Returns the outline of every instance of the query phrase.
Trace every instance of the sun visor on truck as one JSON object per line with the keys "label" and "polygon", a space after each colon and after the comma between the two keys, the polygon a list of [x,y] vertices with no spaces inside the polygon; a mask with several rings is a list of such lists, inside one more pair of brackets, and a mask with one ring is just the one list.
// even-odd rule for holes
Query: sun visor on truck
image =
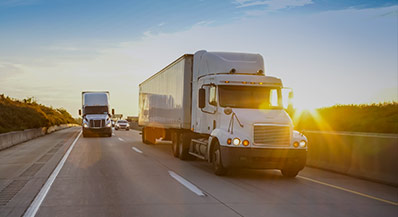
{"label": "sun visor on truck", "polygon": [[197,51],[194,56],[194,64],[199,64],[193,69],[201,69],[200,72],[193,72],[199,77],[207,74],[222,73],[227,73],[231,71],[231,69],[235,69],[235,73],[243,73],[252,74],[257,72],[260,70],[264,71],[264,62],[262,57],[260,54],[240,53],[221,52],[217,52]]}

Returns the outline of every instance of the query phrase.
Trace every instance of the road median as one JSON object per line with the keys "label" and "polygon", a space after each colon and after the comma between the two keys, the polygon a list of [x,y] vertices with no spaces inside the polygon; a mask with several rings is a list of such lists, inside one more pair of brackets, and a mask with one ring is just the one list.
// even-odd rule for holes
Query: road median
{"label": "road median", "polygon": [[396,162],[398,150],[398,134],[384,134],[362,133],[340,132],[305,131],[305,135],[309,138],[309,145],[307,162],[307,166],[319,168],[341,173],[352,176],[383,183],[398,186],[398,165]]}
{"label": "road median", "polygon": [[62,125],[46,127],[31,129],[29,129],[21,131],[16,131],[0,134],[0,151],[2,150],[13,146],[30,140],[50,133],[60,130],[75,126],[79,126],[75,124],[60,124]]}

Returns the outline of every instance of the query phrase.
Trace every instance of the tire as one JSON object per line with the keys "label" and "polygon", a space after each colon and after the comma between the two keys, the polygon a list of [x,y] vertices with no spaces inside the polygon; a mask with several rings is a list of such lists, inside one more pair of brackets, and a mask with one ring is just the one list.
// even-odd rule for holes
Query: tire
{"label": "tire", "polygon": [[283,176],[289,178],[293,178],[297,176],[299,172],[299,170],[295,169],[281,169],[281,172]]}
{"label": "tire", "polygon": [[220,148],[218,141],[216,141],[213,147],[212,154],[212,160],[213,170],[215,174],[219,176],[223,176],[227,174],[228,172],[227,168],[224,167],[222,163]]}
{"label": "tire", "polygon": [[147,130],[145,127],[143,128],[142,129],[142,134],[141,132],[142,138],[142,142],[145,144],[150,144],[150,142],[149,141],[145,139],[145,134]]}
{"label": "tire", "polygon": [[172,143],[172,147],[171,145],[172,151],[172,153],[174,157],[178,158],[179,156],[179,135],[176,131],[172,131],[171,133]]}
{"label": "tire", "polygon": [[84,137],[88,137],[88,134],[87,133],[83,128],[82,133],[83,138]]}
{"label": "tire", "polygon": [[186,134],[183,133],[179,134],[178,153],[180,159],[186,161],[184,160],[189,160],[189,156],[190,156],[188,152],[189,152],[190,138],[189,134]]}

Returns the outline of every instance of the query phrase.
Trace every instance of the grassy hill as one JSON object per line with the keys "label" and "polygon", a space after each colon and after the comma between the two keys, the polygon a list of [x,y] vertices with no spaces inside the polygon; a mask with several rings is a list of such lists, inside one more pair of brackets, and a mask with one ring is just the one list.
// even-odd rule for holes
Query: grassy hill
{"label": "grassy hill", "polygon": [[362,105],[339,105],[317,109],[315,112],[304,112],[300,114],[296,114],[292,116],[296,129],[301,130],[314,130],[337,131],[365,132],[382,133],[393,133],[398,134],[398,102],[392,102],[390,103],[386,103]]}
{"label": "grassy hill", "polygon": [[75,123],[75,121],[71,115],[63,108],[56,109],[42,105],[37,103],[31,98],[25,99],[21,101],[19,100],[10,98],[1,94],[0,97],[0,133],[4,133],[12,131],[22,130],[26,129],[44,127],[69,123]]}

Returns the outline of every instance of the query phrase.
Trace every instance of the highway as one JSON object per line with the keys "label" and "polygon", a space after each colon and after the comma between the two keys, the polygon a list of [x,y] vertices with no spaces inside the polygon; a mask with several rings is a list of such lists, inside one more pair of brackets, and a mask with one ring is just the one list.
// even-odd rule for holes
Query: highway
{"label": "highway", "polygon": [[[295,179],[284,178],[277,170],[237,170],[224,177],[214,175],[210,164],[199,160],[182,161],[172,156],[169,142],[160,142],[155,145],[146,145],[142,143],[139,131],[114,131],[114,137],[84,138],[80,135],[80,128],[75,127],[50,134],[7,149],[0,152],[0,216],[23,216],[34,210],[32,216],[184,216],[337,216],[384,216],[398,216],[398,188],[313,168],[306,167]],[[45,185],[58,166],[59,170],[50,186]],[[43,200],[37,200],[40,191]]]}

